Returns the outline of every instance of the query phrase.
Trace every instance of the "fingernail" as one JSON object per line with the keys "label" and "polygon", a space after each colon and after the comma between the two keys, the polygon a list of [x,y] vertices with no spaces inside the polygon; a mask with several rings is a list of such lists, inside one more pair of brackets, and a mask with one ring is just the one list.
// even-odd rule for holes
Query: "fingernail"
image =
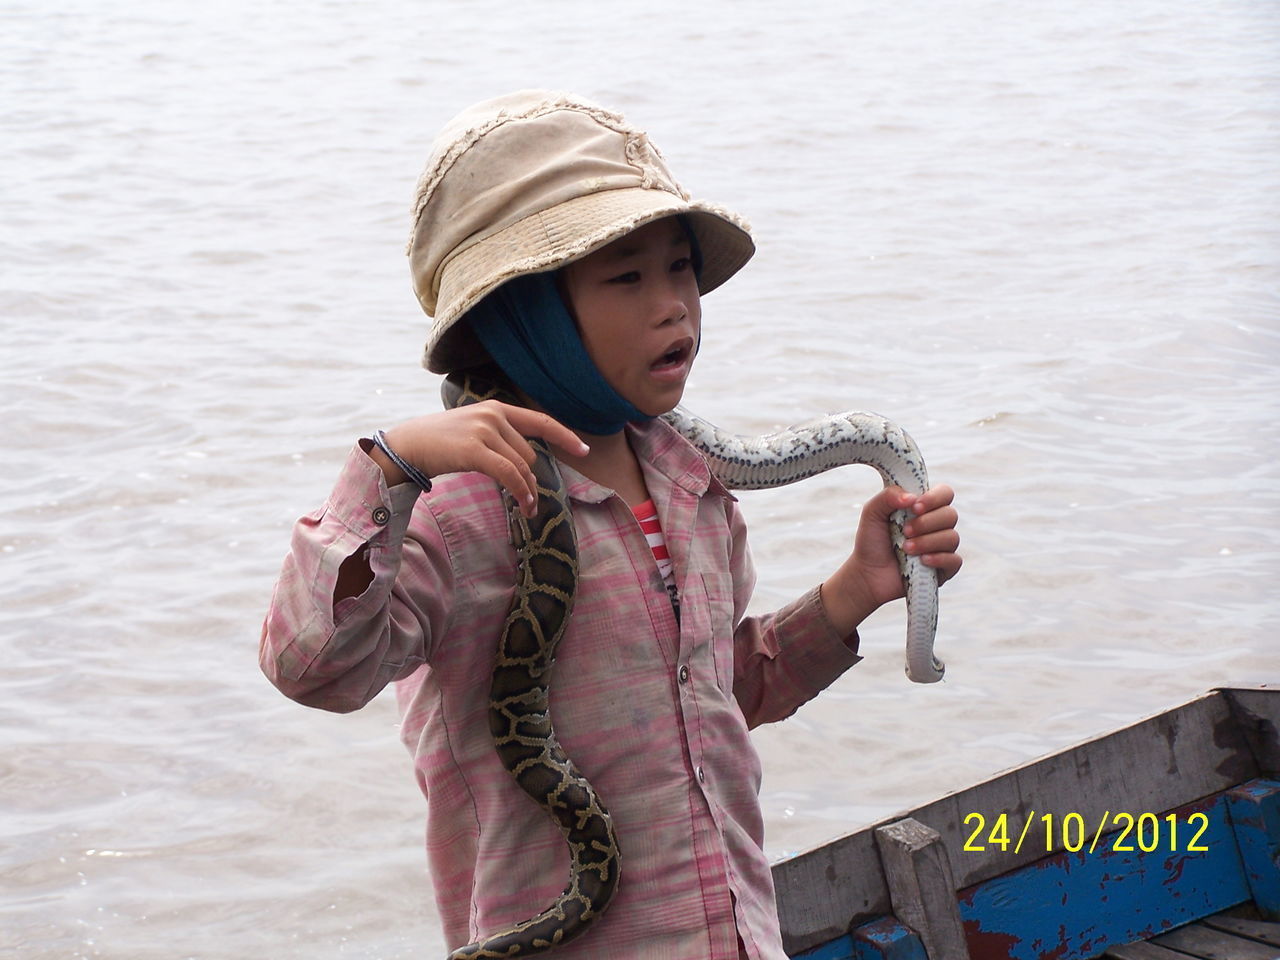
{"label": "fingernail", "polygon": [[912,540],[906,540],[903,545],[904,552],[910,554],[914,554],[916,550],[916,543]]}
{"label": "fingernail", "polygon": [[590,447],[584,442],[580,442],[579,447],[581,456],[590,452]]}

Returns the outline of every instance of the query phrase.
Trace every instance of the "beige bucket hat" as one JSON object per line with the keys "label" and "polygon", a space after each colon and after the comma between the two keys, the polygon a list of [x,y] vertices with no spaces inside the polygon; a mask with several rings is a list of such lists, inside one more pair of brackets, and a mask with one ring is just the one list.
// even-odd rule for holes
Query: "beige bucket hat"
{"label": "beige bucket hat", "polygon": [[437,138],[417,188],[408,253],[415,291],[422,307],[435,321],[425,349],[424,366],[437,374],[464,369],[484,359],[484,352],[460,318],[489,292],[514,276],[554,269],[586,255],[649,221],[685,213],[697,237],[703,260],[699,286],[704,295],[736,273],[755,252],[747,223],[723,208],[692,199],[673,178],[663,158],[644,133],[618,115],[576,96],[528,89],[480,103],[455,116]]}

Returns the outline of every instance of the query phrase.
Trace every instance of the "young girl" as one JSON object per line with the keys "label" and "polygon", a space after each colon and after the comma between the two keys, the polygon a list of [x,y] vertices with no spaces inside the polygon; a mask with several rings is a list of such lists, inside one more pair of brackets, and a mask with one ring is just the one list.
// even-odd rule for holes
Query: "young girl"
{"label": "young girl", "polygon": [[747,730],[788,716],[857,661],[857,624],[903,589],[887,528],[890,512],[910,508],[907,549],[948,579],[960,568],[952,492],[942,485],[917,498],[890,487],[864,506],[852,554],[831,577],[773,615],[745,617],[755,578],[737,505],[689,443],[658,418],[678,403],[702,335],[700,297],[736,273],[755,250],[744,223],[726,210],[688,199],[644,134],[614,114],[576,98],[528,90],[476,105],[450,123],[438,139],[419,185],[409,254],[416,295],[434,321],[424,364],[438,374],[488,365],[524,405],[492,400],[410,419],[354,447],[324,508],[298,522],[262,635],[261,667],[280,690],[300,703],[336,711],[356,710],[396,680],[404,733],[427,804],[427,850],[445,937],[453,948],[532,917],[560,895],[567,873],[566,847],[557,827],[518,787],[495,753],[486,713],[496,646],[515,593],[516,557],[500,487],[530,516],[536,503],[529,436],[555,446],[578,540],[580,580],[570,623],[558,649],[550,703],[559,741],[611,810],[622,855],[621,883],[607,912],[578,939],[553,951],[556,957],[616,960],[784,960],[759,807],[760,766]]}

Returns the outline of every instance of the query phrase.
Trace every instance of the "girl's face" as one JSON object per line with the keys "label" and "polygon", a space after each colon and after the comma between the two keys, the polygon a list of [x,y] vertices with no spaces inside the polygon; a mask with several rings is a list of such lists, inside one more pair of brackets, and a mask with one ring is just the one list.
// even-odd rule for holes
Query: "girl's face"
{"label": "girl's face", "polygon": [[672,216],[643,226],[561,270],[563,289],[587,351],[608,383],[635,407],[654,417],[670,410],[680,401],[692,363],[700,329],[700,300],[688,239],[680,223]]}

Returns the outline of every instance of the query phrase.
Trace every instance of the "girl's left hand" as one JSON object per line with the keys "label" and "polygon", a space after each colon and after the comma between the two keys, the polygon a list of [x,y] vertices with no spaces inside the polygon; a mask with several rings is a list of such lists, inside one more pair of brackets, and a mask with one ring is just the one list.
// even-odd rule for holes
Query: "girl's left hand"
{"label": "girl's left hand", "polygon": [[897,486],[886,487],[863,506],[852,554],[835,574],[822,585],[822,597],[828,616],[840,632],[849,633],[878,606],[904,596],[904,588],[890,534],[889,518],[896,510],[907,509],[911,516],[904,528],[906,552],[937,571],[940,584],[952,578],[960,569],[963,560],[957,552],[960,540],[956,527],[958,515],[953,503],[955,493],[948,485],[939,485],[918,496],[907,493]]}

